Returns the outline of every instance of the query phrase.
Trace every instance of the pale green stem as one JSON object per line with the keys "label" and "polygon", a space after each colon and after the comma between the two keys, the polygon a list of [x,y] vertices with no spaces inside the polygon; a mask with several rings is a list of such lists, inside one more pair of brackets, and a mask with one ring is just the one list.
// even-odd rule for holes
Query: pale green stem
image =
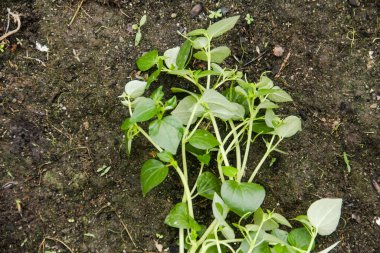
{"label": "pale green stem", "polygon": [[258,111],[257,109],[254,111],[252,111],[252,106],[249,102],[250,118],[249,123],[247,137],[247,141],[244,156],[242,166],[240,170],[238,170],[237,181],[238,182],[240,182],[244,174],[246,167],[247,162],[248,160],[249,152],[251,144],[252,132],[253,122],[255,118]]}
{"label": "pale green stem", "polygon": [[[207,56],[208,70],[211,70],[211,39],[207,37],[205,37],[209,40],[208,42],[206,54]],[[211,79],[211,75],[207,75],[207,86],[206,86],[208,90],[210,87]]]}
{"label": "pale green stem", "polygon": [[258,237],[262,228],[263,224],[267,221],[267,219],[263,219],[261,222],[259,227],[257,231],[256,232],[255,236],[251,244],[250,245],[250,249],[249,247],[248,253],[251,253],[253,249],[254,249],[256,245],[255,246]]}
{"label": "pale green stem", "polygon": [[217,139],[220,144],[219,146],[220,152],[222,156],[225,166],[229,166],[229,162],[225,151],[224,148],[223,144],[219,131],[215,118],[212,114],[213,113],[209,113],[210,119],[213,125],[216,136]]}
{"label": "pale green stem", "polygon": [[159,148],[159,145],[154,142],[148,134],[148,133],[145,132],[141,127],[137,125],[139,132],[141,132],[148,141],[160,152],[164,151],[163,150],[160,146]]}
{"label": "pale green stem", "polygon": [[209,226],[200,239],[194,243],[188,252],[189,253],[195,253],[200,245],[205,241],[208,236],[218,225],[218,222],[215,218],[212,223]]}
{"label": "pale green stem", "polygon": [[183,202],[187,202],[189,213],[189,215],[193,218],[194,216],[192,202],[191,194],[187,180],[185,177],[185,176],[181,169],[177,166],[174,166],[175,169],[180,178],[184,188],[184,193]]}
{"label": "pale green stem", "polygon": [[179,230],[179,253],[185,253],[185,243],[184,234],[184,230],[185,229],[181,228]]}
{"label": "pale green stem", "polygon": [[[198,172],[198,177],[197,178],[199,178],[199,177],[202,173],[203,171],[204,165],[205,164],[201,163],[201,167],[199,173]],[[195,183],[192,190],[191,191],[191,195],[193,195],[196,189],[196,183]],[[192,197],[193,198],[198,195],[198,194]]]}
{"label": "pale green stem", "polygon": [[248,181],[248,182],[252,182],[258,172],[265,161],[269,155],[277,146],[282,140],[282,138],[279,139],[275,145],[273,145],[273,142],[276,136],[274,135],[273,135],[269,144],[268,145],[267,150],[264,155],[260,161],[257,165],[254,171]]}
{"label": "pale green stem", "polygon": [[314,241],[317,235],[317,231],[318,233],[317,229],[314,231],[313,232],[312,237],[307,250],[306,253],[310,253],[311,252]]}
{"label": "pale green stem", "polygon": [[241,168],[241,157],[240,144],[238,138],[237,131],[236,133],[236,128],[232,120],[229,120],[229,123],[231,127],[231,131],[233,132],[234,138],[234,142],[236,142],[235,150],[236,156],[236,167],[239,171]]}

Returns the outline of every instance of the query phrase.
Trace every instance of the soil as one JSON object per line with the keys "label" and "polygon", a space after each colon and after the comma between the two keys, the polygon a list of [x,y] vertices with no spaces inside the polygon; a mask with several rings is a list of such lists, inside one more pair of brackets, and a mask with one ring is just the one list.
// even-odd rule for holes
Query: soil
{"label": "soil", "polygon": [[[175,175],[171,175],[164,183],[146,197],[142,197],[139,179],[140,167],[154,148],[141,138],[135,142],[131,157],[127,157],[120,126],[127,114],[118,97],[122,92],[125,84],[136,75],[135,59],[143,53],[152,49],[164,50],[179,45],[183,39],[176,32],[208,26],[207,11],[222,8],[225,16],[242,15],[238,25],[218,43],[229,45],[238,61],[230,56],[225,65],[240,67],[251,80],[257,80],[263,71],[272,71],[271,77],[294,98],[281,113],[299,115],[303,121],[303,130],[280,147],[289,154],[275,154],[276,164],[270,168],[268,163],[260,173],[258,180],[266,189],[268,196],[264,204],[264,208],[274,208],[287,217],[294,217],[305,213],[311,202],[323,197],[340,197],[344,200],[341,220],[337,231],[330,236],[317,238],[320,249],[336,241],[342,241],[334,252],[380,252],[380,226],[376,221],[380,216],[379,194],[373,185],[380,182],[379,158],[380,42],[379,2],[375,0],[348,1],[282,0],[278,1],[256,0],[203,1],[203,12],[193,17],[189,14],[196,1],[112,0],[86,0],[70,26],[69,24],[81,1],[46,0],[1,0],[0,5],[0,34],[4,34],[7,26],[7,7],[21,15],[21,30],[9,37],[0,58],[0,252],[44,252],[68,252],[69,248],[74,252],[157,252],[155,240],[170,252],[175,252],[177,232],[164,224],[163,220],[170,209],[181,197],[181,188]],[[143,37],[139,46],[134,46],[134,33],[131,28],[146,13],[148,18],[147,24],[141,28]],[[273,56],[272,49],[280,45],[285,51],[281,57]],[[112,167],[106,175],[100,176],[96,170],[104,165]],[[36,50],[36,42],[49,47],[49,53]],[[254,18],[253,24],[247,25],[244,18],[248,12]],[[343,158],[344,152],[348,155],[351,171],[349,172]],[[9,29],[15,29],[15,24],[11,20]],[[167,79],[164,84],[169,86],[172,79]]]}

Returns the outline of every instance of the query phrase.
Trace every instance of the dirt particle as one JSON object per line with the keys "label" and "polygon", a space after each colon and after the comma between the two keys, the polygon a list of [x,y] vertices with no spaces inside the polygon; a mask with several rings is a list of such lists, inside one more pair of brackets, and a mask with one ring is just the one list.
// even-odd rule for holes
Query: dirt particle
{"label": "dirt particle", "polygon": [[360,2],[357,0],[350,0],[348,1],[350,5],[356,7],[360,6]]}
{"label": "dirt particle", "polygon": [[61,191],[63,190],[63,184],[61,178],[61,177],[57,172],[51,171],[47,171],[43,177],[43,183],[52,190]]}
{"label": "dirt particle", "polygon": [[203,4],[199,3],[197,4],[191,9],[190,14],[192,18],[193,18],[199,15],[203,10]]}
{"label": "dirt particle", "polygon": [[273,51],[273,55],[275,55],[276,57],[280,57],[284,54],[284,50],[285,51],[283,47],[277,45],[277,46],[274,47]]}

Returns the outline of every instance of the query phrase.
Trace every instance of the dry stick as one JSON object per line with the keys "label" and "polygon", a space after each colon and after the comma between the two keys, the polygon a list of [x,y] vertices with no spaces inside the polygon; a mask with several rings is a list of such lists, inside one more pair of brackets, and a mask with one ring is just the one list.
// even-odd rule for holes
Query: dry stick
{"label": "dry stick", "polygon": [[282,71],[285,67],[288,61],[291,54],[290,50],[289,52],[281,65],[279,72],[275,75],[275,79],[276,78],[280,77]]}
{"label": "dry stick", "polygon": [[[66,244],[62,241],[56,238],[49,237],[45,237],[41,243],[39,247],[39,248],[38,252],[40,252],[44,253],[45,251],[45,246],[46,240],[50,240],[55,241],[60,243],[67,248],[70,252],[71,253],[73,253],[73,250]],[[42,252],[41,250],[42,248]]]}
{"label": "dry stick", "polygon": [[20,27],[21,29],[21,24],[20,15],[17,14],[10,11],[10,9],[8,9],[8,13],[12,16],[14,20],[17,24],[17,28],[11,31],[6,33],[0,37],[0,41],[1,41],[10,36],[14,34],[19,31]]}
{"label": "dry stick", "polygon": [[137,246],[133,239],[133,238],[128,229],[126,225],[121,218],[118,213],[114,210],[114,211],[116,215],[119,219],[124,228],[133,244],[136,249],[137,247]]}
{"label": "dry stick", "polygon": [[75,19],[77,15],[83,4],[84,0],[80,0],[82,1],[79,3],[77,8],[69,24],[68,25],[68,26],[72,26],[71,25]]}

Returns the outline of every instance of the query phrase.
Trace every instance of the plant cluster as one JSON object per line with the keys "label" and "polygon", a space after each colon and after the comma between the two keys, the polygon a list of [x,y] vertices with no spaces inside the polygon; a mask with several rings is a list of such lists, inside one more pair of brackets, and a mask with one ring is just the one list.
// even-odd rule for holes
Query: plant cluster
{"label": "plant cluster", "polygon": [[[219,65],[231,54],[230,48],[223,46],[214,47],[212,41],[233,28],[240,16],[234,16],[212,24],[206,29],[198,29],[181,36],[187,39],[181,46],[169,49],[161,56],[157,50],[148,51],[135,62],[141,71],[151,71],[147,80],[133,80],[126,84],[124,93],[120,96],[124,105],[128,108],[129,116],[122,125],[126,140],[128,153],[131,152],[133,138],[142,134],[158,151],[156,158],[145,161],[141,170],[141,180],[142,192],[144,196],[164,181],[170,171],[177,174],[183,186],[183,194],[182,201],[174,206],[165,219],[166,224],[179,230],[179,252],[200,253],[221,252],[254,253],[262,252],[277,253],[311,252],[315,246],[316,235],[328,235],[335,231],[339,221],[342,199],[321,199],[312,204],[306,214],[294,218],[303,226],[295,229],[286,218],[274,210],[265,210],[261,207],[266,194],[263,186],[254,182],[255,178],[270,154],[274,152],[283,152],[278,147],[281,142],[301,130],[301,120],[295,116],[281,117],[274,112],[280,103],[292,101],[290,95],[271,81],[264,73],[257,82],[248,81],[245,75],[237,69],[225,68]],[[194,90],[188,90],[177,87],[171,87],[172,93],[181,93],[181,100],[174,96],[167,99],[162,86],[155,89],[150,96],[144,96],[145,92],[161,73],[173,75],[186,80],[194,86]],[[209,224],[202,224],[195,215],[194,198],[205,198],[209,200],[213,215],[213,221]],[[261,139],[265,144],[266,150],[255,166],[248,163],[253,145]],[[191,69],[188,64],[192,58],[207,63],[207,69]],[[189,163],[198,162],[197,178],[194,184],[189,175]],[[231,221],[231,213],[235,213],[240,219]],[[329,252],[337,243],[323,251]],[[216,166],[209,166],[212,159]]]}

